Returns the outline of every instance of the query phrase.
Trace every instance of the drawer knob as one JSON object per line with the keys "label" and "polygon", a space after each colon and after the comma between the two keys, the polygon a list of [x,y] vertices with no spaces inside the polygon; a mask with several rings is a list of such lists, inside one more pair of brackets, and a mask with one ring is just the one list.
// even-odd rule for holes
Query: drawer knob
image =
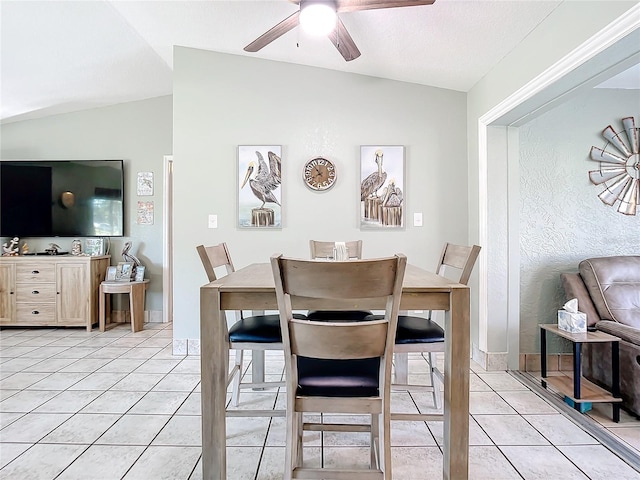
{"label": "drawer knob", "polygon": [[30,273],[34,274],[38,274],[41,273],[37,270],[34,270]]}
{"label": "drawer knob", "polygon": [[35,290],[31,292],[33,293],[31,294],[35,294],[35,295],[39,294],[39,291]]}
{"label": "drawer knob", "polygon": [[36,310],[35,310],[31,312],[33,313],[31,314],[38,315],[40,312]]}

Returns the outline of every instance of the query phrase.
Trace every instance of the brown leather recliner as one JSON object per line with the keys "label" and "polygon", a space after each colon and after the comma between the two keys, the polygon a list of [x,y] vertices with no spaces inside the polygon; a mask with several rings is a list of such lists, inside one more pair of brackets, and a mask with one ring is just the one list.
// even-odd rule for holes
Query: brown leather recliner
{"label": "brown leather recliner", "polygon": [[[620,338],[620,384],[623,406],[640,417],[640,256],[613,256],[582,260],[579,265],[579,273],[562,273],[561,278],[567,299],[577,298],[580,311],[587,314],[587,325]],[[601,386],[610,390],[611,386],[611,344],[583,344],[582,371],[584,377]]]}

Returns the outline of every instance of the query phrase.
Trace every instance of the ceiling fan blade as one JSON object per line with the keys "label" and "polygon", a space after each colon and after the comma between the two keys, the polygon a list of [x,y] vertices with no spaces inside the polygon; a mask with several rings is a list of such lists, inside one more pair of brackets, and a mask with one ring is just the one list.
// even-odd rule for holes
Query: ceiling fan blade
{"label": "ceiling fan blade", "polygon": [[347,62],[358,58],[361,54],[340,18],[336,18],[336,27],[328,36],[331,41]]}
{"label": "ceiling fan blade", "polygon": [[245,51],[250,52],[256,52],[286,33],[298,25],[300,12],[297,11],[253,41],[244,48]]}
{"label": "ceiling fan blade", "polygon": [[338,0],[338,5],[337,12],[349,12],[365,10],[380,9],[414,6],[424,6],[433,4],[436,0]]}

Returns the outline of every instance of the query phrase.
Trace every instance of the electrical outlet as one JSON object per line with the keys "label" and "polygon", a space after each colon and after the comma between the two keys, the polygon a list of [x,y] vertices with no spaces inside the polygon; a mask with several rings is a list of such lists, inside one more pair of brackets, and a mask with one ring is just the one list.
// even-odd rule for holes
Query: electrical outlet
{"label": "electrical outlet", "polygon": [[213,214],[210,214],[208,217],[208,228],[212,228],[213,229],[218,228],[218,222],[217,215]]}
{"label": "electrical outlet", "polygon": [[413,223],[415,227],[421,227],[423,226],[423,222],[422,213],[414,213],[414,221]]}

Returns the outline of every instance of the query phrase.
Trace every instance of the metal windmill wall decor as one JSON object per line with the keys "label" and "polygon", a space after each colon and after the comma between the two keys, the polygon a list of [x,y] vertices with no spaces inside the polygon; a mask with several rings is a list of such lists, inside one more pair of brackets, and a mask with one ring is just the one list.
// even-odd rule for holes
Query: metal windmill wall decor
{"label": "metal windmill wall decor", "polygon": [[599,169],[589,171],[589,176],[592,183],[596,185],[601,185],[606,187],[598,196],[603,203],[612,206],[619,202],[617,211],[626,215],[636,215],[637,207],[640,202],[640,127],[636,127],[633,117],[622,118],[623,129],[617,133],[610,124],[603,130],[602,135],[607,141],[606,145],[602,149],[595,146],[591,146],[590,159],[599,162]]}

